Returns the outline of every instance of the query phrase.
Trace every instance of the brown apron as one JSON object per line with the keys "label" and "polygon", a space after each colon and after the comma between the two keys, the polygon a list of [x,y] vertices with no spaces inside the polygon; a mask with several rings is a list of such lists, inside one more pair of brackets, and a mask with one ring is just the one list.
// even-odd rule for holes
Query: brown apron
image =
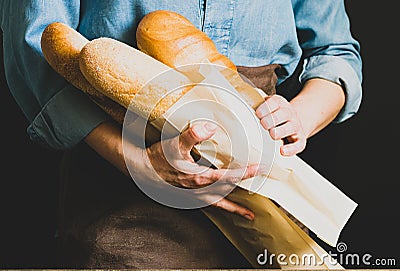
{"label": "brown apron", "polygon": [[[253,268],[250,264],[204,214],[201,210],[184,210],[171,208],[160,204],[147,197],[135,184],[132,180],[119,172],[86,145],[83,143],[66,152],[63,158],[60,174],[61,181],[60,192],[59,231],[59,268],[92,269],[187,269],[191,268],[202,269],[224,269]],[[277,79],[275,71],[279,65],[268,65],[254,68],[238,67],[239,72],[268,94],[275,93],[275,86]]]}
{"label": "brown apron", "polygon": [[253,85],[262,90],[268,95],[272,95],[276,93],[276,85],[278,77],[277,76],[277,72],[280,68],[280,65],[276,64],[270,64],[270,65],[255,67],[251,67],[237,66],[237,69],[240,75],[244,76],[244,78],[249,80]]}

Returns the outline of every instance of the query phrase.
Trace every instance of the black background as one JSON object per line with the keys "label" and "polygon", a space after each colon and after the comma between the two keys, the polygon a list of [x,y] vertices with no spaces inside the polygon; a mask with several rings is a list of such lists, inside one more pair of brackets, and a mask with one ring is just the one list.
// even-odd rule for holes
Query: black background
{"label": "black background", "polygon": [[[340,235],[340,241],[347,244],[347,253],[372,254],[372,259],[396,259],[396,265],[379,266],[375,265],[343,265],[348,268],[400,268],[400,258],[397,246],[399,239],[398,225],[399,211],[397,184],[400,180],[398,152],[398,133],[395,128],[398,124],[399,95],[398,80],[398,62],[398,45],[396,41],[398,17],[395,1],[372,1],[350,0],[345,3],[351,22],[352,33],[361,43],[361,52],[364,64],[363,101],[358,114],[340,125],[331,125],[309,140],[307,150],[299,155],[318,171],[359,204],[359,205]],[[30,142],[26,134],[27,122],[12,97],[5,82],[4,71],[0,72],[0,142],[1,146],[0,183],[0,269],[27,268],[54,268],[57,200],[58,192],[57,173],[60,153],[42,148]],[[335,248],[330,247],[316,239],[326,250],[336,252]]]}

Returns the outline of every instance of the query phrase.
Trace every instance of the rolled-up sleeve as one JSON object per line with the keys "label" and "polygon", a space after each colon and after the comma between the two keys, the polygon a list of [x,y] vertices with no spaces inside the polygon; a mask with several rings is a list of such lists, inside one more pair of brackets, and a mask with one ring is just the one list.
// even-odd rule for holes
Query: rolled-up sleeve
{"label": "rolled-up sleeve", "polygon": [[70,148],[79,142],[98,125],[111,118],[102,110],[85,94],[71,85],[51,68],[45,60],[41,51],[40,43],[41,35],[46,26],[55,21],[62,22],[76,29],[79,23],[80,9],[80,1],[76,0],[60,1],[53,1],[25,0],[21,1],[5,0],[2,5],[1,24],[3,35],[4,64],[7,82],[12,95],[30,123],[27,129],[28,134],[33,141],[50,148],[58,150]]}
{"label": "rolled-up sleeve", "polygon": [[327,1],[313,0],[293,0],[298,38],[303,51],[304,64],[302,73],[300,77],[301,83],[312,78],[320,78],[328,80],[341,85],[345,92],[346,100],[344,106],[333,122],[337,123],[343,122],[358,112],[362,98],[362,60],[360,54],[360,43],[352,36],[349,19],[346,12],[343,0],[331,0]]}
{"label": "rolled-up sleeve", "polygon": [[66,149],[72,147],[83,139],[91,130],[104,121],[111,118],[81,92],[71,86],[67,86],[56,93],[33,119],[27,130],[29,135],[32,140],[42,145],[55,149]]}

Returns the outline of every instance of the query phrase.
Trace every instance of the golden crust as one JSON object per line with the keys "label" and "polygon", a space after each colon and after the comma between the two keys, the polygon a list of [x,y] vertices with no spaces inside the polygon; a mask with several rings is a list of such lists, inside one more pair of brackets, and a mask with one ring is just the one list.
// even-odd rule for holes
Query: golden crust
{"label": "golden crust", "polygon": [[117,122],[122,123],[125,115],[126,109],[108,98],[98,91],[88,82],[80,71],[79,60],[80,51],[89,41],[77,31],[64,23],[54,22],[47,26],[41,36],[41,48],[45,59],[54,70],[62,76],[70,83],[85,93],[106,112],[112,116]]}
{"label": "golden crust", "polygon": [[80,69],[87,80],[100,92],[121,105],[132,110],[143,117],[153,120],[159,117],[175,102],[185,93],[191,88],[191,81],[183,75],[148,55],[122,42],[109,38],[102,37],[91,41],[82,48],[80,55]]}
{"label": "golden crust", "polygon": [[[190,21],[180,14],[170,11],[162,10],[158,10],[147,14],[140,22],[137,29],[136,36],[138,48],[142,51],[160,61],[173,68],[178,68],[184,65],[202,63],[206,60],[214,64],[226,67],[222,72],[225,77],[239,93],[246,102],[255,109],[264,101],[259,95],[255,95],[253,87],[244,81],[237,71],[235,64],[218,51],[212,40],[203,32],[195,27]],[[185,68],[189,75],[191,71],[190,68]],[[192,69],[197,69],[194,65]]]}
{"label": "golden crust", "polygon": [[171,67],[177,68],[182,65],[200,63],[207,59],[212,63],[227,67],[231,69],[236,69],[235,65],[226,57],[218,52],[212,40],[204,33],[198,29],[188,20],[183,16],[174,12],[163,10],[158,10],[147,14],[142,19],[139,24],[136,33],[137,45],[140,50]]}

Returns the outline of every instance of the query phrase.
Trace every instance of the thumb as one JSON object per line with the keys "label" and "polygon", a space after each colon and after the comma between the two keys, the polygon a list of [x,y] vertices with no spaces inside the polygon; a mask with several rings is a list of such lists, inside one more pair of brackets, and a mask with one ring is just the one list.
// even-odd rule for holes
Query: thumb
{"label": "thumb", "polygon": [[218,127],[217,125],[211,122],[196,122],[196,123],[192,125],[186,130],[181,134],[179,139],[181,148],[184,151],[190,151],[193,147],[195,145],[212,137],[215,133]]}

